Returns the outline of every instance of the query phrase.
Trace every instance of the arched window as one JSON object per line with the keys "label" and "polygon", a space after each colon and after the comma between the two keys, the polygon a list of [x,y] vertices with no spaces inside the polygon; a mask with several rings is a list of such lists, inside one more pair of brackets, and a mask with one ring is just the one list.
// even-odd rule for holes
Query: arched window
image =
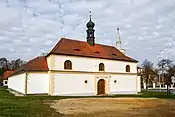
{"label": "arched window", "polygon": [[130,66],[128,64],[126,67],[126,72],[130,72]]}
{"label": "arched window", "polygon": [[100,63],[99,66],[99,71],[105,71],[105,68],[103,63]]}
{"label": "arched window", "polygon": [[72,69],[72,62],[70,60],[66,60],[64,63],[64,69]]}

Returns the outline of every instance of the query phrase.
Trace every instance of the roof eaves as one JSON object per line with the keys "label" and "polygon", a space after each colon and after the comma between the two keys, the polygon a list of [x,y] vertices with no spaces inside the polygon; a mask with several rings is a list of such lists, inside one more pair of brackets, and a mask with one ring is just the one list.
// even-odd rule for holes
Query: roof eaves
{"label": "roof eaves", "polygon": [[113,60],[123,61],[134,62],[138,62],[138,61],[134,59],[130,60],[118,59],[109,58],[99,57],[90,56],[80,55],[75,55],[62,53],[52,53],[55,55],[62,55],[75,56],[81,57],[94,58],[104,59]]}
{"label": "roof eaves", "polygon": [[27,71],[25,70],[22,70],[15,72],[8,77],[11,77],[15,75],[21,74]]}

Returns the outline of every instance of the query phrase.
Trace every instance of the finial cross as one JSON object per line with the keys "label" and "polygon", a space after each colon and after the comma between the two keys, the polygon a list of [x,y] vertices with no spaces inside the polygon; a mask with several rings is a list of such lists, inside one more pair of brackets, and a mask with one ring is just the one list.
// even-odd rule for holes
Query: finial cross
{"label": "finial cross", "polygon": [[89,11],[90,21],[91,19],[91,18],[92,14],[91,16],[91,11]]}

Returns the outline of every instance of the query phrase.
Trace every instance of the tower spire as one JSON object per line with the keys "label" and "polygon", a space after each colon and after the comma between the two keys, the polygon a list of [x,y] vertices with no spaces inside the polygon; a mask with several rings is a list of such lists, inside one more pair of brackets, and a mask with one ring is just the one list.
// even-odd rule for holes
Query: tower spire
{"label": "tower spire", "polygon": [[90,20],[91,22],[91,18],[92,16],[91,11],[89,11],[89,14]]}
{"label": "tower spire", "polygon": [[118,49],[121,49],[121,38],[119,28],[117,28],[117,38],[116,45]]}
{"label": "tower spire", "polygon": [[120,30],[121,29],[117,28],[117,35],[116,46],[118,50],[119,48],[120,52],[122,52],[124,55],[126,52],[126,50],[122,48],[122,44],[121,39]]}

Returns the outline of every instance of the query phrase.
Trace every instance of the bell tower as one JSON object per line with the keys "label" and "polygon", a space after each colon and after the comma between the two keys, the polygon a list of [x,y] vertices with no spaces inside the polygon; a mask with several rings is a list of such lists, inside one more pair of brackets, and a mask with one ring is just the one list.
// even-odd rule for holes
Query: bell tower
{"label": "bell tower", "polygon": [[86,36],[87,42],[88,44],[92,46],[96,45],[95,44],[95,38],[94,34],[95,30],[94,29],[95,24],[96,23],[92,22],[91,17],[91,12],[90,10],[89,15],[90,19],[86,26],[87,28],[86,33],[87,31],[87,38]]}

